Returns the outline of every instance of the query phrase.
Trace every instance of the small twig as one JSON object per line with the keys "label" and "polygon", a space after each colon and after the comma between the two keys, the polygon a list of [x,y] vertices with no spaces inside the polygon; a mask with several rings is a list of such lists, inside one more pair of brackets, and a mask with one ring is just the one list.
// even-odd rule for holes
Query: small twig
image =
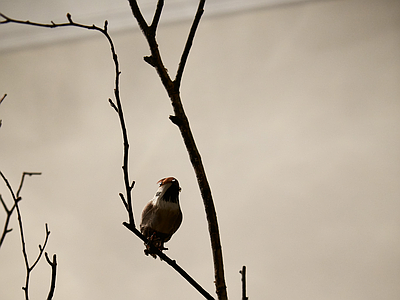
{"label": "small twig", "polygon": [[9,222],[12,214],[15,208],[15,202],[14,205],[10,208],[12,209],[8,209],[8,208],[1,195],[0,196],[0,200],[6,213],[6,218],[2,234],[0,238],[0,249],[1,247],[6,235],[7,234],[12,231],[12,228],[8,228]]}
{"label": "small twig", "polygon": [[164,3],[164,0],[158,0],[157,5],[153,19],[151,26],[150,24],[151,31],[156,32],[157,28],[160,18]]}
{"label": "small twig", "polygon": [[114,103],[110,98],[109,100],[110,105],[118,114],[118,109]]}
{"label": "small twig", "polygon": [[207,299],[210,300],[216,300],[212,296],[197,283],[191,276],[176,263],[176,261],[171,259],[165,254],[157,248],[152,246],[152,245],[145,236],[142,235],[140,231],[136,229],[137,228],[133,226],[125,222],[124,221],[123,225],[137,236],[145,243],[150,246],[151,251],[156,253],[160,258],[163,262],[164,261],[174,269],[194,287],[201,294]]}
{"label": "small twig", "polygon": [[3,100],[4,100],[7,95],[8,94],[4,94],[2,98],[0,100],[0,104],[1,104]]}
{"label": "small twig", "polygon": [[[64,27],[77,27],[100,32],[104,35],[109,43],[115,68],[115,83],[114,94],[116,102],[115,103],[109,99],[109,103],[118,114],[123,137],[123,145],[124,149],[123,160],[123,174],[126,193],[126,205],[124,204],[127,210],[130,224],[135,224],[132,204],[131,191],[135,183],[130,181],[128,170],[128,159],[129,147],[128,136],[121,102],[119,89],[120,75],[121,74],[119,66],[118,57],[116,53],[114,44],[108,32],[108,23],[106,19],[103,29],[95,25],[86,25],[74,22],[70,13],[66,14],[68,22],[64,23],[56,23],[52,21],[49,23],[42,23],[32,22],[28,20],[27,21],[23,21],[10,18],[1,13],[0,16],[5,19],[0,22],[0,24],[11,23],[30,25],[34,26],[51,28]],[[145,29],[147,32],[148,27],[143,17],[143,21],[145,25]]]}
{"label": "small twig", "polygon": [[5,238],[6,234],[12,231],[12,229],[8,229],[9,222],[12,214],[16,207],[16,202],[20,201],[21,200],[20,193],[21,192],[24,181],[24,179],[26,175],[30,176],[35,175],[41,175],[41,173],[35,172],[24,172],[22,176],[18,190],[16,194],[15,195],[11,186],[6,178],[2,172],[0,171],[2,177],[12,195],[14,202],[13,206],[9,210],[5,202],[1,196],[0,194],[0,200],[6,212],[6,218],[3,230],[3,232],[0,238],[0,248]]}
{"label": "small twig", "polygon": [[[7,95],[8,94],[4,94],[2,98],[0,100],[0,104],[1,104]],[[0,128],[2,124],[2,121],[0,118]]]}
{"label": "small twig", "polygon": [[39,253],[35,261],[29,268],[31,270],[35,267],[41,258],[43,253],[44,253],[45,247],[47,246],[48,238],[50,234],[50,231],[48,229],[48,225],[46,222],[45,227],[45,231],[46,235],[45,236],[45,240],[42,247],[39,243]]}
{"label": "small twig", "polygon": [[[30,277],[31,273],[36,266],[40,260],[42,256],[47,245],[48,239],[50,234],[47,223],[45,225],[45,239],[42,247],[39,243],[39,252],[37,258],[31,266],[29,263],[26,247],[25,239],[22,220],[21,212],[18,204],[21,199],[20,193],[22,189],[25,177],[26,176],[39,175],[42,173],[36,172],[24,172],[22,175],[18,190],[16,195],[11,185],[5,176],[0,170],[0,175],[8,188],[11,194],[14,201],[14,205],[12,209],[16,208],[15,209],[17,213],[18,223],[20,231],[21,242],[22,246],[22,250],[26,271],[25,286],[21,288],[24,290],[26,300],[29,300],[29,287]],[[0,196],[3,206],[9,215],[13,212],[6,207],[5,203]]]}
{"label": "small twig", "polygon": [[57,266],[56,254],[53,255],[53,261],[50,260],[47,252],[45,252],[45,256],[46,260],[51,267],[52,269],[52,274],[50,288],[48,295],[47,300],[51,300],[53,298],[55,289],[56,282],[56,278]]}
{"label": "small twig", "polygon": [[138,23],[140,28],[145,35],[147,35],[148,25],[143,16],[139,8],[137,1],[133,1],[129,0],[132,12]]}
{"label": "small twig", "polygon": [[204,10],[205,0],[200,0],[196,14],[190,30],[190,32],[183,52],[181,58],[177,72],[174,82],[176,91],[177,90],[179,90],[183,73],[191,47],[192,46],[195,34],[201,18],[204,12]]}
{"label": "small twig", "polygon": [[17,191],[16,196],[17,198],[21,197],[19,195],[22,189],[23,184],[24,182],[25,176],[41,175],[43,173],[39,172],[23,172],[19,187]]}
{"label": "small twig", "polygon": [[248,300],[248,297],[246,295],[246,266],[243,266],[241,271],[240,269],[239,273],[241,274],[242,288],[242,300]]}

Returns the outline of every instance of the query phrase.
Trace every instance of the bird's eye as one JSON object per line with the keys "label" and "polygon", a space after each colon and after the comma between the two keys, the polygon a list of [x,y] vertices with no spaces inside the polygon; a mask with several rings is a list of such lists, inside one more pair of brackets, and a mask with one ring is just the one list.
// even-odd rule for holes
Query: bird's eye
{"label": "bird's eye", "polygon": [[157,191],[156,196],[159,196],[161,193],[162,192],[158,192]]}

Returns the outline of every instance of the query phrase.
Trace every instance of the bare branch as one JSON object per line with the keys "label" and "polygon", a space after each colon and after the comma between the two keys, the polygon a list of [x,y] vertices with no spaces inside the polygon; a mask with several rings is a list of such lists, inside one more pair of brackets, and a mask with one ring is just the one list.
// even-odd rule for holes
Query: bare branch
{"label": "bare branch", "polygon": [[136,0],[129,0],[129,1],[133,14],[137,21],[139,25],[139,26],[144,34],[147,35],[147,32],[149,27],[142,14]]}
{"label": "bare branch", "polygon": [[[0,24],[9,23],[23,24],[28,25],[51,28],[64,27],[77,27],[101,32],[106,38],[109,43],[115,68],[115,83],[114,94],[116,103],[109,100],[110,104],[118,114],[123,137],[123,145],[124,149],[123,160],[123,174],[126,193],[126,204],[125,206],[127,210],[130,224],[134,225],[134,217],[132,203],[131,191],[133,187],[130,182],[128,170],[128,161],[129,145],[127,131],[125,123],[121,100],[120,99],[119,84],[120,80],[119,78],[121,73],[119,66],[118,57],[116,53],[114,44],[107,30],[108,22],[105,21],[103,29],[95,25],[88,25],[77,23],[72,20],[72,17],[68,12],[67,17],[68,22],[64,23],[54,23],[52,20],[49,24],[27,21],[23,21],[10,18],[1,13],[0,16],[6,20],[0,21]],[[136,8],[132,8],[141,15],[139,8],[136,3]],[[143,25],[146,31],[148,27],[142,16],[143,22]]]}
{"label": "bare branch", "polygon": [[51,267],[52,268],[52,272],[50,288],[47,300],[51,300],[53,298],[55,289],[56,279],[57,265],[56,254],[53,255],[53,261],[50,260],[48,256],[47,252],[45,252],[45,256],[46,260]]}
{"label": "bare branch", "polygon": [[162,61],[158,45],[156,39],[156,33],[148,30],[147,26],[139,9],[136,0],[129,0],[133,14],[137,21],[145,36],[151,51],[151,56],[144,60],[155,68],[170,98],[174,111],[175,115],[170,117],[171,121],[178,126],[185,144],[191,162],[194,169],[204,204],[210,237],[213,256],[215,276],[215,283],[218,299],[223,300],[227,300],[227,294],[224,273],[222,250],[219,232],[217,217],[211,191],[200,155],[190,128],[188,119],[184,111],[180,96],[180,89],[181,79],[197,28],[204,10],[205,0],[200,0],[197,10],[187,41],[180,61],[175,80],[172,81]]}
{"label": "bare branch", "polygon": [[19,198],[19,195],[20,193],[24,182],[25,176],[40,175],[43,173],[39,172],[23,172],[19,187],[17,191],[16,197]]}
{"label": "bare branch", "polygon": [[[1,104],[7,95],[8,94],[4,94],[2,98],[0,100],[0,104]],[[0,128],[2,124],[2,121],[0,118]]]}
{"label": "bare branch", "polygon": [[[180,75],[177,85],[171,80],[162,61],[155,38],[155,31],[157,27],[164,2],[159,0],[152,24],[152,30],[150,30],[140,11],[137,2],[133,0],[129,0],[133,13],[139,24],[149,43],[152,55],[149,59],[155,67],[172,101],[175,113],[175,124],[182,124],[180,128],[189,152],[193,166],[195,166],[194,161],[201,162],[186,116],[184,113],[179,94]],[[128,161],[129,145],[127,131],[120,99],[119,86],[119,80],[120,72],[118,59],[113,42],[107,31],[107,22],[105,22],[104,28],[100,28],[94,25],[85,25],[74,22],[70,14],[67,14],[68,23],[56,23],[52,22],[48,24],[37,23],[28,21],[22,21],[9,18],[2,14],[0,14],[5,20],[0,23],[16,23],[51,28],[71,26],[100,31],[106,37],[109,42],[115,67],[115,87],[114,92],[116,104],[109,100],[110,104],[118,114],[120,122],[123,138],[123,172],[126,194],[126,201],[123,194],[119,194],[128,213],[129,219],[129,223],[123,223],[127,228],[136,234],[139,238],[148,243],[147,239],[137,230],[134,222],[131,193],[135,182],[130,183],[128,169]],[[204,296],[208,299],[214,299],[181,268],[172,260],[156,248],[155,252],[165,261],[179,273],[190,283]],[[222,265],[222,255],[220,249],[218,227],[216,220],[215,210],[211,198],[211,202],[214,216],[214,226],[209,225],[213,249],[213,253],[217,253],[214,257],[214,266],[217,260],[219,265]],[[223,290],[221,293],[221,286],[225,289],[225,297],[219,299],[227,299],[222,267],[216,274],[216,284],[218,296],[224,295]],[[187,42],[184,53],[181,60],[179,74],[182,73],[192,42]],[[204,178],[198,175],[196,166],[195,169],[203,199],[205,199],[203,191],[205,182],[209,190],[208,184],[205,178],[204,168],[203,170]],[[189,37],[193,40],[194,34],[202,14],[198,12]],[[210,203],[208,197],[205,201],[206,210],[208,219]],[[39,259],[48,240],[46,239],[43,249],[40,245]],[[205,1],[201,1],[199,9],[203,7]],[[193,149],[197,153],[198,157],[192,154]],[[215,247],[215,236],[217,236],[217,247]],[[27,296],[28,285],[26,285],[25,291]],[[222,271],[222,286],[221,283],[221,269]],[[29,276],[27,276],[27,282],[29,282]],[[215,232],[215,224],[217,229]],[[26,264],[29,267],[28,261]]]}
{"label": "bare branch", "polygon": [[241,270],[238,272],[241,274],[242,288],[242,300],[248,300],[248,297],[246,295],[246,266],[243,266]]}
{"label": "bare branch", "polygon": [[[22,189],[25,177],[26,176],[39,175],[42,173],[36,172],[24,172],[22,175],[18,190],[16,194],[15,194],[11,185],[5,176],[0,170],[0,175],[8,188],[11,194],[14,201],[13,207],[9,210],[1,196],[0,197],[2,203],[7,213],[7,218],[3,234],[4,235],[11,230],[7,229],[9,218],[13,210],[15,209],[17,213],[18,223],[20,231],[21,242],[22,246],[22,252],[24,260],[26,272],[25,286],[21,288],[24,290],[26,300],[29,300],[29,287],[30,277],[31,273],[37,264],[40,260],[44,252],[47,245],[48,239],[50,234],[47,223],[45,225],[45,239],[43,245],[39,245],[39,252],[37,258],[31,266],[29,263],[26,247],[25,239],[22,220],[21,212],[18,204],[21,199],[20,193]],[[55,276],[55,271],[52,271],[52,276]],[[2,238],[0,245],[4,239],[3,235]],[[55,277],[54,280],[55,283]],[[54,287],[53,290],[54,293]]]}
{"label": "bare branch", "polygon": [[50,234],[50,231],[48,229],[48,225],[46,222],[45,227],[46,232],[45,239],[43,246],[42,247],[39,243],[39,253],[35,261],[30,267],[29,269],[32,270],[37,264],[41,258],[43,253],[44,253],[45,247],[47,246],[48,238]]}
{"label": "bare branch", "polygon": [[0,104],[1,104],[3,100],[4,100],[7,95],[8,94],[4,94],[2,98],[0,100]]}
{"label": "bare branch", "polygon": [[109,100],[110,105],[118,114],[118,109],[114,103],[110,98]]}
{"label": "bare branch", "polygon": [[175,79],[174,84],[175,82],[175,90],[179,90],[183,73],[187,60],[191,47],[192,46],[195,34],[201,18],[204,12],[204,10],[205,0],[200,0],[199,3],[197,11],[193,22],[190,31],[184,50],[182,54],[181,58]]}
{"label": "bare branch", "polygon": [[207,299],[210,300],[216,300],[205,290],[185,271],[176,263],[176,261],[171,259],[165,254],[156,247],[153,246],[145,236],[143,236],[141,232],[134,227],[133,227],[129,224],[125,222],[122,224],[137,236],[144,242],[150,246],[151,251],[156,253],[160,258],[163,262],[164,261],[174,269],[183,277],[198,291]]}
{"label": "bare branch", "polygon": [[157,29],[157,28],[160,18],[164,3],[164,0],[158,0],[157,6],[156,9],[151,26],[150,27],[151,31],[155,33]]}
{"label": "bare branch", "polygon": [[4,209],[5,209],[6,213],[6,218],[2,234],[0,240],[0,248],[7,234],[13,230],[8,228],[8,227],[11,216],[16,206],[16,202],[20,200],[16,197],[10,184],[4,174],[0,171],[0,175],[5,183],[10,192],[13,199],[14,203],[11,209],[8,209],[7,205],[6,204],[1,195],[0,194],[0,199]]}
{"label": "bare branch", "polygon": [[8,208],[0,193],[0,200],[6,213],[6,219],[4,225],[2,234],[0,238],[0,249],[1,247],[6,235],[7,234],[12,231],[11,227],[10,230],[8,227],[11,216],[15,208],[15,203],[9,210]]}

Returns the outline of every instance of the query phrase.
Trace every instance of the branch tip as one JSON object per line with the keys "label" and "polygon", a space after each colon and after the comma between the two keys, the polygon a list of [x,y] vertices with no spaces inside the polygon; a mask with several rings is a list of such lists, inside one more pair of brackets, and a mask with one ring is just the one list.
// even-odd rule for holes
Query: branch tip
{"label": "branch tip", "polygon": [[71,24],[73,23],[71,14],[69,13],[68,12],[66,16],[68,20]]}
{"label": "branch tip", "polygon": [[173,123],[178,126],[178,127],[182,125],[182,121],[179,117],[172,115],[170,115],[169,118],[171,121]]}
{"label": "branch tip", "polygon": [[112,108],[118,113],[119,111],[117,107],[114,102],[113,102],[111,98],[109,98],[109,103]]}
{"label": "branch tip", "polygon": [[0,105],[5,98],[6,98],[7,94],[4,94],[0,100]]}
{"label": "branch tip", "polygon": [[145,62],[146,62],[153,67],[156,67],[156,65],[152,56],[144,56],[143,58]]}

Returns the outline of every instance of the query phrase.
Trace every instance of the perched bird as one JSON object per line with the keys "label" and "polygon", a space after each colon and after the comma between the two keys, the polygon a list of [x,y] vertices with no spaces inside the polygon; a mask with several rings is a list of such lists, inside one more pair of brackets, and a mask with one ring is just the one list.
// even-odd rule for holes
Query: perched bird
{"label": "perched bird", "polygon": [[[179,193],[181,189],[178,180],[173,177],[167,177],[158,181],[159,187],[153,199],[148,202],[144,208],[141,215],[140,230],[143,235],[148,238],[149,242],[161,251],[168,249],[164,247],[164,243],[168,241],[181,225],[183,217],[179,203]],[[144,251],[146,255],[150,255],[155,258],[157,257],[155,253],[150,250],[150,245],[146,244],[146,248]]]}

